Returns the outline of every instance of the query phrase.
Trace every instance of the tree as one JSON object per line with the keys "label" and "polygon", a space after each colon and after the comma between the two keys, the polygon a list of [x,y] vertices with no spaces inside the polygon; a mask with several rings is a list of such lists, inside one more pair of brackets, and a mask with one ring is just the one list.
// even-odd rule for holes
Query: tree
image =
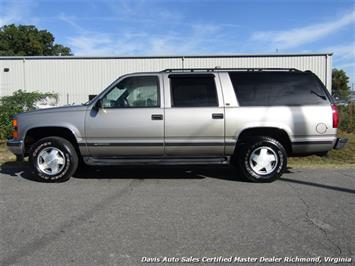
{"label": "tree", "polygon": [[347,100],[350,94],[350,88],[348,84],[349,82],[349,78],[343,70],[339,70],[335,68],[335,69],[332,70],[332,92],[333,96],[343,100]]}
{"label": "tree", "polygon": [[38,30],[35,26],[29,25],[17,25],[12,24],[10,25],[6,25],[0,28],[0,56],[38,56],[42,55],[47,56],[63,55],[64,56],[68,55],[72,55],[71,49],[62,45],[54,43],[55,38],[52,34],[46,30]]}
{"label": "tree", "polygon": [[49,98],[53,98],[57,99],[58,95],[54,93],[45,93],[34,91],[36,92],[28,92],[19,90],[14,92],[12,96],[4,96],[0,98],[0,140],[4,139],[10,135],[11,129],[11,116],[21,112],[31,111],[36,109],[36,104],[40,101]]}

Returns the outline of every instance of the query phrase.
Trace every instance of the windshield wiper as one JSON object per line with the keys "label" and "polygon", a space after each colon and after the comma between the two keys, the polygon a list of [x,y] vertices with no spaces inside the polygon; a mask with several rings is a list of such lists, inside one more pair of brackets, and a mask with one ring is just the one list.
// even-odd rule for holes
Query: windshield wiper
{"label": "windshield wiper", "polygon": [[324,100],[326,100],[326,97],[322,95],[321,95],[316,92],[312,90],[311,89],[311,93],[312,93],[320,98]]}

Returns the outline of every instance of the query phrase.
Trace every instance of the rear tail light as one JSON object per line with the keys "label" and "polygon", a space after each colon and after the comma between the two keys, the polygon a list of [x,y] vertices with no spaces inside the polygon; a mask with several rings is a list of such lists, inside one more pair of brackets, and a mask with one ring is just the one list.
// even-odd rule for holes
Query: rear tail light
{"label": "rear tail light", "polygon": [[332,104],[332,116],[333,124],[333,128],[338,128],[339,121],[339,117],[337,109],[335,104]]}

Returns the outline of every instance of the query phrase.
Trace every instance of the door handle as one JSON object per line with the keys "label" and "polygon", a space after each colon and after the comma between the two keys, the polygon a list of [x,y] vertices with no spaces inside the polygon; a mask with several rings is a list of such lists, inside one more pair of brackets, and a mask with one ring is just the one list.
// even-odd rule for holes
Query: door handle
{"label": "door handle", "polygon": [[223,119],[224,116],[223,113],[213,113],[212,115],[212,119]]}
{"label": "door handle", "polygon": [[161,114],[152,114],[151,117],[152,120],[163,120],[163,115]]}

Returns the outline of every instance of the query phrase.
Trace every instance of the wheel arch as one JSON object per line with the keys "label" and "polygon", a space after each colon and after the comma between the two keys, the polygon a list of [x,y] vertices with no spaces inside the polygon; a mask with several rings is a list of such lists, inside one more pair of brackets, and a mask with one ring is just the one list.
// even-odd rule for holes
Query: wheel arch
{"label": "wheel arch", "polygon": [[78,143],[78,139],[76,135],[72,129],[67,127],[61,126],[41,126],[37,127],[33,127],[27,130],[24,137],[24,143],[25,155],[29,150],[31,146],[32,145],[39,140],[43,138],[52,136],[61,137],[67,140],[72,143],[78,154],[79,156],[80,152]]}
{"label": "wheel arch", "polygon": [[275,139],[281,143],[284,147],[288,154],[292,154],[292,146],[291,139],[289,135],[285,129],[277,127],[267,126],[260,126],[258,127],[251,127],[243,129],[237,137],[237,146],[243,144],[246,140],[251,138],[252,137],[270,137]]}

